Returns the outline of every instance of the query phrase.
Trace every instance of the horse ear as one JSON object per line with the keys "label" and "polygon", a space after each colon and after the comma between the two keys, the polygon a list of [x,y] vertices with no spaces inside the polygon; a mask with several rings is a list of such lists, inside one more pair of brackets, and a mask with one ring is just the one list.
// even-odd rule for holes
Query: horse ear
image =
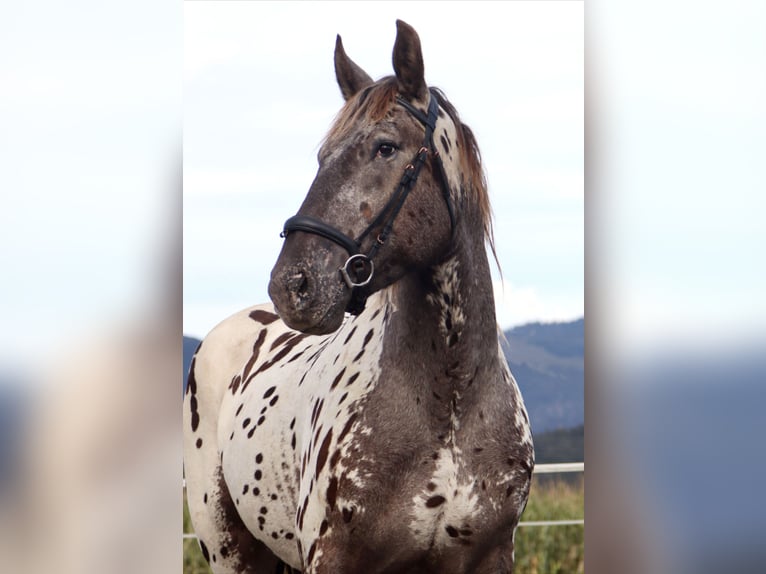
{"label": "horse ear", "polygon": [[353,95],[363,88],[373,83],[373,79],[348,57],[345,53],[340,35],[337,34],[334,58],[336,77],[343,96],[345,100],[349,100]]}
{"label": "horse ear", "polygon": [[420,40],[415,30],[410,25],[400,20],[396,20],[397,34],[393,51],[393,66],[401,94],[412,99],[425,99],[427,88],[424,77],[424,67]]}

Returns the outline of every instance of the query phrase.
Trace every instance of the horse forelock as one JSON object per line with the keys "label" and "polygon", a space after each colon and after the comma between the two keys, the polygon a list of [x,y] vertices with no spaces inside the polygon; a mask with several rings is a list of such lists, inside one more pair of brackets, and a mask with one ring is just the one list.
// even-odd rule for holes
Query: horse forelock
{"label": "horse forelock", "polygon": [[337,114],[329,131],[322,142],[322,146],[336,147],[346,138],[355,126],[369,127],[384,119],[393,106],[397,92],[397,84],[395,76],[388,76],[361,90],[349,99]]}
{"label": "horse forelock", "polygon": [[[452,192],[459,192],[475,205],[480,217],[485,239],[489,244],[496,260],[492,219],[492,211],[489,199],[488,186],[479,148],[472,130],[462,122],[455,108],[440,89],[432,87],[431,92],[437,96],[440,105],[455,126],[457,141],[459,169],[461,176],[461,189]],[[322,147],[335,148],[349,135],[354,127],[368,128],[383,120],[395,105],[398,92],[398,84],[395,76],[387,76],[361,90],[349,99],[337,114],[330,129],[322,142]]]}

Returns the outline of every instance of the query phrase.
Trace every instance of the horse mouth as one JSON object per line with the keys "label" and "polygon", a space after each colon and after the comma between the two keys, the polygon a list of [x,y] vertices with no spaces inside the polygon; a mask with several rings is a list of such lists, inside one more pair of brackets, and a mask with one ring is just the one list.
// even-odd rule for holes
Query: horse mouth
{"label": "horse mouth", "polygon": [[333,308],[328,309],[325,314],[316,321],[307,321],[302,318],[297,318],[293,315],[281,311],[278,305],[274,302],[274,307],[281,320],[291,329],[310,335],[325,335],[333,333],[342,325],[345,314],[343,312],[339,313]]}
{"label": "horse mouth", "polygon": [[302,271],[293,272],[273,273],[268,289],[269,295],[280,318],[291,329],[312,335],[324,335],[336,331],[343,322],[349,294],[339,277],[316,278]]}

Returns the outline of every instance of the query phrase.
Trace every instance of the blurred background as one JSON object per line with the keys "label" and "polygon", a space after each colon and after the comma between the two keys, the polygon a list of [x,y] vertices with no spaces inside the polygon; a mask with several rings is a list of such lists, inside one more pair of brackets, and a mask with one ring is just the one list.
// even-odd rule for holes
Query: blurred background
{"label": "blurred background", "polygon": [[[765,518],[764,403],[766,288],[764,205],[766,188],[766,6],[758,2],[593,2],[545,2],[548,25],[530,31],[513,28],[522,3],[448,3],[460,19],[447,34],[458,48],[449,63],[471,69],[470,56],[494,65],[496,81],[518,82],[505,100],[487,87],[485,109],[509,102],[504,114],[486,114],[470,102],[476,84],[453,83],[429,47],[444,31],[422,31],[428,80],[443,87],[476,133],[485,156],[498,224],[496,228],[509,300],[501,327],[519,329],[530,321],[574,323],[589,309],[584,341],[584,405],[588,467],[585,495],[587,572],[750,572],[763,570]],[[205,265],[192,269],[190,255],[205,251],[205,239],[185,239],[202,217],[197,209],[238,211],[254,224],[207,231],[212,253],[231,235],[277,250],[279,225],[295,209],[313,175],[315,148],[339,104],[329,65],[334,34],[342,33],[349,54],[375,77],[388,73],[395,17],[422,28],[419,3],[389,3],[361,22],[326,2],[318,15],[302,4],[288,5],[296,23],[305,9],[323,32],[310,92],[316,109],[308,108],[283,69],[284,108],[318,124],[287,174],[295,197],[279,193],[271,199],[281,215],[266,226],[247,191],[274,183],[260,179],[226,180],[208,166],[208,189],[231,180],[240,188],[221,203],[198,180],[181,195],[181,173],[203,161],[226,161],[190,144],[181,166],[182,127],[222,146],[224,110],[195,125],[196,94],[187,86],[203,78],[203,63],[231,56],[242,29],[222,27],[192,60],[188,51],[205,2],[159,3],[140,0],[123,7],[79,0],[69,3],[6,4],[0,11],[0,224],[2,276],[0,306],[0,547],[5,572],[164,572],[181,570],[180,420],[182,331],[199,338],[228,311],[255,301],[236,293],[223,305],[210,300],[241,284],[256,296],[264,281],[253,275],[217,282],[228,270]],[[557,90],[549,71],[582,55],[583,130],[567,114],[569,99],[539,100]],[[280,7],[266,2],[251,47],[271,29],[301,30]],[[270,46],[272,60],[290,56],[307,36]],[[555,46],[580,25],[582,44],[564,53]],[[582,136],[584,152],[562,161],[564,144]],[[507,126],[541,126],[537,135],[518,140]],[[536,203],[559,192],[559,213]],[[479,40],[461,40],[467,28],[485,32]],[[546,165],[570,171],[545,180]],[[509,138],[497,151],[495,124]],[[536,250],[546,256],[538,265],[526,258]],[[507,51],[486,50],[492,42],[505,43]],[[559,279],[542,277],[551,269],[563,269]],[[270,9],[283,11],[278,20],[266,18]],[[243,127],[265,119],[243,116]],[[251,94],[280,88],[269,82]],[[578,162],[585,186],[576,187]],[[533,565],[539,572],[570,571]],[[525,86],[549,90],[525,94]],[[218,29],[212,15],[205,29]]]}
{"label": "blurred background", "polygon": [[766,20],[766,5],[759,2],[603,2],[589,2],[586,11],[586,296],[590,319],[586,333],[586,400],[588,479],[586,484],[587,566],[603,571],[629,571],[610,565],[626,563],[635,571],[690,572],[751,572],[763,569],[766,504],[758,485],[764,483],[766,463],[760,442],[766,423],[758,408],[766,396],[766,266],[760,264],[766,240],[762,214],[766,201],[766,98],[766,37],[761,31]]}
{"label": "blurred background", "polygon": [[122,5],[85,0],[62,4],[45,0],[34,3],[5,3],[0,10],[0,276],[0,569],[4,572],[112,573],[169,572],[181,570],[181,415],[181,161],[183,36],[181,4],[140,0]]}

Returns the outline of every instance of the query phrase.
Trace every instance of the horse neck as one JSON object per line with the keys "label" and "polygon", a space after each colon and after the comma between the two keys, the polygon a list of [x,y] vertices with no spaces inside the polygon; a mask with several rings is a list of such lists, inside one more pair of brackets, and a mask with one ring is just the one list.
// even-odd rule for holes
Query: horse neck
{"label": "horse neck", "polygon": [[464,219],[458,224],[452,248],[443,260],[424,271],[410,274],[399,282],[396,292],[398,323],[397,336],[400,353],[410,354],[429,371],[428,378],[444,391],[463,392],[469,388],[476,377],[498,368],[498,339],[493,292],[484,236],[481,225],[475,226]]}

